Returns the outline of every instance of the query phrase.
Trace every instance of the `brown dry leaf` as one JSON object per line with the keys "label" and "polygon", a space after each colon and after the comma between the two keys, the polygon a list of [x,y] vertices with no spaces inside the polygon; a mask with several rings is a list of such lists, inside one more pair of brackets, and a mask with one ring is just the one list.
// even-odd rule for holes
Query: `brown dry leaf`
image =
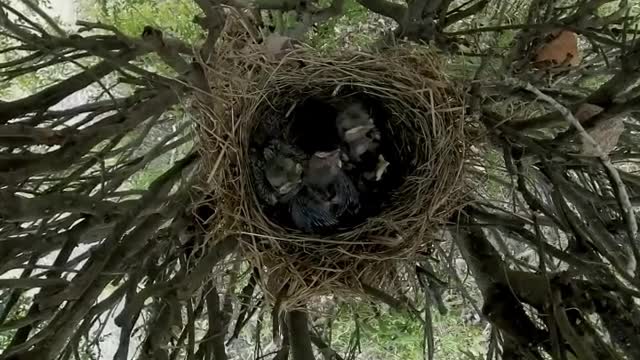
{"label": "brown dry leaf", "polygon": [[294,39],[284,36],[276,34],[269,34],[264,40],[263,45],[266,53],[272,56],[277,59],[282,57],[289,50],[293,50],[294,46]]}
{"label": "brown dry leaf", "polygon": [[564,30],[560,32],[552,34],[553,38],[552,40],[542,46],[536,53],[535,64],[541,67],[554,66],[578,66],[581,60],[578,45],[577,33],[570,31]]}
{"label": "brown dry leaf", "polygon": [[[613,151],[617,144],[621,134],[623,133],[624,129],[623,117],[619,116],[608,120],[596,125],[596,127],[588,131],[589,135],[594,139],[604,153],[604,154],[608,154]],[[582,155],[589,156],[597,156],[599,155],[595,147],[583,140],[582,143]]]}
{"label": "brown dry leaf", "polygon": [[[624,130],[623,117],[616,117],[600,123],[588,131],[589,135],[594,139],[604,153],[604,154],[608,154],[614,149],[618,142],[620,136]],[[588,103],[580,105],[575,114],[576,119],[581,123],[597,115],[603,111],[603,107]],[[597,156],[599,155],[596,149],[593,145],[582,140],[582,155],[589,156]]]}
{"label": "brown dry leaf", "polygon": [[582,123],[603,111],[603,108],[597,105],[586,103],[584,104],[581,104],[577,110],[574,115],[579,122]]}

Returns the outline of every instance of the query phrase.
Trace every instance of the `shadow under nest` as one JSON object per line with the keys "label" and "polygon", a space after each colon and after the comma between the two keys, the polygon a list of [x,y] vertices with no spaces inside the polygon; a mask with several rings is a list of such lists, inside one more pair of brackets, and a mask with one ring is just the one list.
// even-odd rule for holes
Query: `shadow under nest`
{"label": "shadow under nest", "polygon": [[[363,283],[387,290],[397,286],[399,260],[409,260],[428,249],[437,230],[460,205],[467,188],[464,174],[466,141],[464,108],[459,89],[447,80],[437,57],[429,52],[400,47],[376,54],[342,52],[339,56],[321,56],[309,50],[292,51],[282,60],[268,59],[256,44],[254,51],[235,52],[227,51],[218,64],[207,70],[212,92],[211,103],[199,102],[202,116],[199,122],[199,143],[203,159],[203,190],[208,193],[207,202],[216,209],[206,224],[212,242],[237,235],[244,255],[260,273],[264,292],[270,300],[286,307],[295,306],[316,295],[337,294],[361,294]],[[341,145],[335,129],[336,118],[341,110],[353,103],[361,103],[368,112],[380,134],[376,155],[381,155],[388,164],[373,186],[359,188],[359,212],[328,231],[309,233],[293,227],[287,203],[270,206],[261,200],[256,188],[255,149],[263,149],[274,137],[292,144],[309,156],[317,152],[327,152]],[[355,180],[361,170],[356,167],[348,176]]]}

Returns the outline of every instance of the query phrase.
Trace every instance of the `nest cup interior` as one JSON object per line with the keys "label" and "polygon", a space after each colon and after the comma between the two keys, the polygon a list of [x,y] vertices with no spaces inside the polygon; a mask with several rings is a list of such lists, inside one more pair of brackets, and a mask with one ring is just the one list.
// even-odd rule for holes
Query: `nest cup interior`
{"label": "nest cup interior", "polygon": [[[284,101],[277,104],[267,103],[257,107],[255,123],[256,125],[252,132],[250,147],[260,148],[265,146],[265,142],[276,136],[298,148],[308,155],[318,152],[331,151],[341,147],[341,142],[336,126],[336,118],[340,110],[354,103],[362,104],[371,117],[380,134],[379,146],[373,154],[367,154],[363,161],[374,167],[378,160],[377,155],[381,155],[389,164],[379,180],[359,192],[360,209],[354,217],[341,222],[339,226],[321,233],[327,235],[343,232],[355,228],[368,218],[380,214],[385,207],[389,206],[394,190],[398,188],[411,171],[411,154],[403,153],[402,148],[396,145],[391,125],[394,114],[385,105],[385,101],[373,95],[360,92],[357,89],[346,87],[336,96],[329,92],[320,92],[306,97],[294,99],[283,97]],[[265,216],[278,225],[291,229],[294,227],[291,221],[286,205],[270,206],[261,204]],[[345,171],[346,175],[355,182],[361,174],[360,167]],[[415,145],[403,149],[414,149]],[[415,141],[415,139],[405,139],[405,141]]]}

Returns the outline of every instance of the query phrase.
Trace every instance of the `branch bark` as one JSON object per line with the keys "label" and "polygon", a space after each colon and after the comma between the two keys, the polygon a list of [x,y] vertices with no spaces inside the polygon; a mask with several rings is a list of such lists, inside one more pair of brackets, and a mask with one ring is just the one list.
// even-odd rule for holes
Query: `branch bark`
{"label": "branch bark", "polygon": [[[27,114],[36,112],[42,109],[46,109],[58,103],[68,96],[87,87],[96,81],[116,70],[118,68],[112,62],[105,60],[90,68],[63,81],[49,87],[42,91],[22,99],[10,102],[0,102],[0,124],[4,124],[13,119]],[[129,61],[144,53],[139,50],[126,50],[119,53],[117,58],[122,61]]]}
{"label": "branch bark", "polygon": [[[208,330],[205,336],[206,341],[202,342],[196,354],[196,359],[202,359],[211,358],[218,360],[227,360],[228,358],[225,347],[225,337],[226,333],[224,325],[223,316],[220,306],[219,295],[216,286],[213,286],[206,288],[205,292],[208,292],[206,299],[208,319]],[[205,356],[205,354],[209,354],[209,356]]]}
{"label": "branch bark", "polygon": [[292,360],[315,360],[311,343],[311,338],[308,326],[308,317],[306,312],[297,310],[287,313],[287,325],[289,333],[289,337],[291,344]]}
{"label": "branch bark", "polygon": [[508,269],[493,246],[488,242],[481,229],[474,227],[475,223],[465,212],[461,212],[459,216],[461,228],[454,237],[456,243],[468,265],[484,298],[483,314],[507,336],[511,338],[523,350],[537,355],[536,347],[548,339],[548,335],[536,326],[527,315],[515,294],[510,288],[510,283],[507,276]]}
{"label": "branch bark", "polygon": [[178,94],[172,89],[164,89],[154,97],[129,109],[124,113],[116,114],[101,120],[96,124],[80,132],[58,150],[44,154],[35,154],[26,159],[16,159],[0,163],[0,182],[7,184],[19,182],[35,175],[69,169],[69,165],[74,163],[96,145],[106,138],[126,132],[156,114],[160,114],[178,101]]}
{"label": "branch bark", "polygon": [[204,13],[206,17],[197,19],[196,22],[208,32],[207,37],[201,49],[201,56],[204,63],[208,63],[211,57],[214,53],[215,44],[217,41],[226,22],[226,17],[220,6],[222,4],[217,0],[194,0]]}
{"label": "branch bark", "polygon": [[383,16],[391,18],[397,22],[398,24],[402,23],[407,9],[402,5],[385,0],[357,0],[359,4],[372,11]]}

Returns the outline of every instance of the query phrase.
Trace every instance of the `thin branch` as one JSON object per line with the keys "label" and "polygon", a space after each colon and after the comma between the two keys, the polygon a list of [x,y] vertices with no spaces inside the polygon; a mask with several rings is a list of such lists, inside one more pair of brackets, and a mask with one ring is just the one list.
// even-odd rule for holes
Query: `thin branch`
{"label": "thin branch", "polygon": [[[38,111],[44,108],[48,108],[58,103],[69,95],[85,88],[101,78],[117,69],[110,61],[104,61],[80,73],[49,87],[42,91],[22,99],[11,102],[0,102],[0,124],[4,124],[14,118]],[[128,50],[120,53],[118,58],[123,61],[128,61],[141,54],[139,50],[137,51]]]}
{"label": "thin branch", "polygon": [[463,10],[448,13],[446,18],[443,22],[442,28],[444,28],[462,20],[468,17],[475,15],[481,11],[489,4],[490,0],[481,0]]}
{"label": "thin branch", "polygon": [[24,278],[18,279],[0,279],[0,289],[12,288],[13,289],[26,289],[48,287],[55,287],[64,286],[68,285],[69,281],[62,279],[58,279]]}
{"label": "thin branch", "polygon": [[37,13],[59,36],[65,37],[67,36],[66,32],[59,27],[58,23],[54,20],[34,2],[31,0],[21,0],[25,5],[33,11]]}
{"label": "thin branch", "polygon": [[292,360],[315,360],[311,343],[311,338],[308,325],[308,317],[306,312],[295,310],[287,313],[287,325],[289,333],[289,337],[291,344]]}
{"label": "thin branch", "polygon": [[330,345],[325,342],[320,335],[314,333],[310,335],[310,337],[312,342],[316,347],[324,356],[326,360],[345,360],[339,353],[332,349]]}
{"label": "thin branch", "polygon": [[204,358],[204,353],[211,354],[215,360],[226,360],[228,357],[225,348],[225,339],[226,331],[224,331],[223,315],[220,306],[219,295],[216,286],[209,286],[202,290],[207,294],[205,298],[206,300],[208,320],[208,330],[205,336],[205,341],[201,342],[198,352],[196,354],[196,358]]}
{"label": "thin branch", "polygon": [[216,0],[195,0],[196,3],[205,14],[205,18],[197,18],[196,22],[208,32],[207,37],[202,47],[201,54],[204,63],[208,63],[213,55],[215,49],[215,45],[220,35],[226,21],[226,17],[220,6],[220,2]]}
{"label": "thin branch", "polygon": [[399,24],[403,22],[407,9],[405,6],[392,2],[385,0],[357,0],[359,4],[372,11],[383,16],[391,18]]}
{"label": "thin branch", "polygon": [[618,171],[611,162],[608,155],[601,149],[599,144],[589,135],[580,122],[575,117],[571,111],[549,96],[543,93],[529,83],[525,83],[517,82],[518,85],[535,94],[541,99],[548,103],[561,113],[566,120],[575,128],[583,141],[593,147],[611,179],[614,187],[617,191],[615,192],[627,223],[628,229],[629,244],[633,250],[636,263],[640,262],[640,251],[636,243],[637,239],[638,226],[631,202],[626,187],[623,182]]}

